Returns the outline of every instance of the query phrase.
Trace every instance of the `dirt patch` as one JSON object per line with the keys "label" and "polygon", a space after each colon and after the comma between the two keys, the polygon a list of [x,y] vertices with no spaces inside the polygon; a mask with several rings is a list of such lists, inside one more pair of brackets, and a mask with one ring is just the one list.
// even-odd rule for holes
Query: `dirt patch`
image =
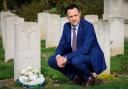
{"label": "dirt patch", "polygon": [[14,84],[14,79],[12,78],[10,79],[0,80],[0,87],[5,86],[13,86]]}

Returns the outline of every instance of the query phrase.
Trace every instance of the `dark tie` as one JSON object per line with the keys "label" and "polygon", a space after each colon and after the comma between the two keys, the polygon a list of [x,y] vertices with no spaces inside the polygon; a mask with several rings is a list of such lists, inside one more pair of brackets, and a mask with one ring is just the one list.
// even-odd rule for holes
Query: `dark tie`
{"label": "dark tie", "polygon": [[75,33],[76,28],[75,27],[71,30],[73,30],[73,34],[72,43],[72,51],[73,51],[77,50],[76,43],[77,45],[77,40],[76,31]]}

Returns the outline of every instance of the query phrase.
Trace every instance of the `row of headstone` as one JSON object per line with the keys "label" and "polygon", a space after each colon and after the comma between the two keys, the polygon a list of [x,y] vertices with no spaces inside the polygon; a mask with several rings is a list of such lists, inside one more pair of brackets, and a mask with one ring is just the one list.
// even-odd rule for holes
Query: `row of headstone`
{"label": "row of headstone", "polygon": [[127,38],[128,38],[128,27],[127,29],[128,23],[128,1],[126,0],[104,0],[104,10],[103,19],[110,20],[108,19],[115,18],[122,18],[126,21],[123,22],[125,23],[124,28],[124,37]]}
{"label": "row of headstone", "polygon": [[[104,37],[101,36],[104,35],[108,34],[107,35],[106,38],[107,40],[106,39],[107,42],[103,44],[105,44],[107,48],[104,52],[107,65],[108,69],[109,70],[110,66],[110,56],[115,56],[119,54],[123,54],[124,52],[124,28],[125,24],[124,23],[124,19],[120,17],[121,18],[117,17],[109,18],[111,19],[104,21],[106,20],[102,21],[103,23],[108,22],[105,24],[109,24],[107,25],[103,24],[101,25],[101,23],[99,27],[96,23],[100,23],[102,22],[96,20],[98,19],[97,16],[93,15],[92,16],[91,14],[92,18],[88,16],[85,16],[85,19],[93,23],[96,31],[96,34],[99,33],[100,29],[100,27],[102,28],[102,32],[104,31],[103,29],[107,29],[109,30],[107,34],[107,32],[104,34],[104,33],[97,35],[97,37],[101,47],[104,51],[105,47],[103,47],[103,45],[102,41],[105,41]],[[109,48],[110,46],[110,50],[108,50]],[[109,71],[105,70],[107,71],[108,74]],[[101,41],[99,41],[100,38]],[[109,46],[106,45],[109,44]]]}
{"label": "row of headstone", "polygon": [[[112,18],[106,22],[107,21],[100,21],[98,20],[98,16],[96,15],[89,15],[85,16],[85,19],[94,24],[96,30],[96,34],[98,34],[97,37],[101,46],[101,47],[105,54],[105,57],[107,65],[108,66],[107,73],[110,73],[110,55],[113,56],[120,54],[123,54],[124,52],[124,22],[123,18]],[[59,15],[44,13],[39,13],[38,16],[38,24],[41,26],[44,26],[42,30],[40,26],[41,33],[42,32],[45,33],[45,39],[43,40],[46,40],[46,45],[47,49],[49,47],[57,47],[59,39],[61,35],[63,28],[64,23],[68,21],[66,17],[60,18],[60,16]],[[121,36],[120,37],[120,39],[117,39],[118,36]],[[44,23],[43,20],[44,18],[45,18]],[[41,21],[42,21],[42,23],[40,23]],[[118,34],[117,36],[117,32]],[[41,19],[42,17],[42,20]]]}
{"label": "row of headstone", "polygon": [[[61,18],[59,17],[61,16],[52,14],[44,13],[39,13],[38,16],[38,23],[40,27],[42,37],[43,35],[45,39],[42,40],[46,40],[46,48],[51,47],[56,47],[58,44],[59,39],[61,36],[61,34],[63,30],[63,26],[65,22],[69,22],[68,21],[66,17]],[[119,54],[123,54],[124,52],[124,22],[123,18],[110,18],[108,21],[110,25],[109,29],[110,31],[110,35],[109,33],[110,38],[111,50],[111,56],[115,56]],[[86,15],[84,18],[90,22],[93,23],[98,22],[98,16],[96,15]],[[118,38],[117,40],[118,36],[120,36],[119,40]]]}
{"label": "row of headstone", "polygon": [[109,20],[110,24],[110,31],[111,47],[111,56],[115,56],[119,54],[123,54],[124,52],[124,38],[128,38],[128,31],[127,27],[128,23],[125,23],[124,20],[128,20],[128,4],[127,0],[104,0],[104,13],[103,18]]}
{"label": "row of headstone", "polygon": [[[1,30],[2,36],[4,43],[5,51],[7,60],[14,57],[14,78],[15,80],[18,78],[20,70],[28,66],[33,66],[38,68],[39,70],[40,68],[40,45],[40,36],[43,40],[44,38],[46,41],[46,47],[55,47],[57,46],[60,39],[61,34],[63,29],[63,24],[68,21],[66,17],[60,18],[60,15],[44,13],[39,13],[38,16],[38,26],[37,23],[30,23],[24,22],[23,18],[20,18],[14,15],[6,15],[0,19],[2,23],[1,24]],[[86,19],[94,24],[95,29],[98,41],[105,55],[105,59],[107,64],[107,70],[104,72],[109,74],[110,72],[110,47],[112,51],[118,48],[112,49],[118,44],[118,47],[122,52],[119,53],[123,53],[123,45],[124,40],[122,40],[124,37],[124,33],[119,31],[125,30],[122,28],[124,28],[123,19],[121,18],[113,18],[108,21],[100,21],[98,20],[98,16],[94,15],[90,16],[85,16],[85,20]],[[118,36],[117,35],[111,36],[112,33],[113,35],[113,30],[111,29],[117,29],[116,31],[120,37],[120,40],[114,39]],[[44,36],[42,33],[45,33]],[[41,36],[40,35],[40,33],[41,31]],[[120,30],[121,27],[122,30]],[[40,29],[40,31],[39,30],[37,29]],[[113,43],[113,47],[112,45]]]}
{"label": "row of headstone", "polygon": [[10,59],[14,59],[14,80],[18,79],[21,70],[26,68],[30,66],[38,69],[41,70],[40,53],[40,32],[39,27],[37,23],[38,22],[25,22],[23,18],[21,18],[10,12],[1,12],[0,15],[0,31],[3,43],[3,47],[5,52],[5,62],[9,61]]}
{"label": "row of headstone", "polygon": [[[57,47],[59,40],[63,30],[63,27],[64,23],[68,22],[67,18],[65,17],[60,18],[60,17],[61,16],[52,14],[44,13],[39,13],[38,16],[38,23],[40,26],[41,33],[42,31],[43,33],[41,34],[45,33],[45,37],[47,37],[43,40],[46,40],[46,45],[47,49],[49,47]],[[97,23],[94,25],[96,30],[96,33],[98,37],[98,40],[101,46],[104,53],[105,53],[105,57],[108,69],[107,67],[107,70],[104,72],[107,73],[109,74],[110,72],[110,41],[108,37],[109,37],[109,27],[108,22],[103,22],[105,21],[98,22],[98,16],[96,15],[88,16],[90,15],[84,17],[89,19],[86,20],[90,20],[88,21],[95,23],[93,22]],[[43,21],[44,17],[45,19],[43,23]],[[41,27],[41,26],[45,26],[46,27]],[[42,23],[41,21],[42,18]],[[43,32],[44,31],[46,32]]]}
{"label": "row of headstone", "polygon": [[64,23],[68,21],[66,17],[60,18],[60,15],[55,14],[43,13],[38,13],[38,22],[41,34],[41,40],[46,40],[46,48],[51,47],[56,47],[57,46],[61,36],[63,29],[62,31]]}
{"label": "row of headstone", "polygon": [[[20,74],[20,70],[25,68],[29,66],[35,67],[40,70],[41,66],[40,65],[40,38],[44,40],[46,40],[46,47],[55,47],[57,46],[61,36],[63,29],[63,24],[68,21],[66,17],[60,18],[60,15],[51,14],[45,13],[39,13],[38,16],[38,24],[35,22],[24,22],[24,19],[19,17],[14,14],[10,12],[1,12],[0,15],[0,34],[2,38],[3,43],[3,47],[5,50],[5,62],[6,62],[11,59],[14,59],[14,81],[18,78]],[[107,70],[103,73],[110,73],[110,55],[114,56],[118,54],[123,54],[124,52],[124,31],[128,26],[126,23],[124,26],[124,21],[122,17],[123,15],[122,11],[122,7],[123,5],[121,0],[115,1],[117,0],[104,0],[105,4],[105,10],[104,18],[108,18],[107,16],[112,17],[107,20],[109,21],[102,20],[98,20],[98,16],[94,15],[89,15],[85,16],[85,19],[93,23],[99,44],[104,53],[107,66]],[[115,4],[116,2],[119,6],[119,8],[115,8],[118,6],[112,6],[117,4]],[[125,11],[127,12],[128,11],[125,7]],[[125,30],[125,35],[128,31]],[[117,10],[120,8],[120,11]],[[124,6],[127,7],[127,5]]]}

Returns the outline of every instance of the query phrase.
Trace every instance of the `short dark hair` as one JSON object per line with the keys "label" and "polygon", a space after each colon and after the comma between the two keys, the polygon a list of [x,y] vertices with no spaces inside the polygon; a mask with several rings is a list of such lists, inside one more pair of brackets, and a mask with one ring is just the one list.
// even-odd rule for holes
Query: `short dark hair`
{"label": "short dark hair", "polygon": [[80,10],[80,8],[75,4],[70,4],[70,5],[66,7],[65,13],[68,13],[66,12],[70,9],[77,8],[79,12]]}

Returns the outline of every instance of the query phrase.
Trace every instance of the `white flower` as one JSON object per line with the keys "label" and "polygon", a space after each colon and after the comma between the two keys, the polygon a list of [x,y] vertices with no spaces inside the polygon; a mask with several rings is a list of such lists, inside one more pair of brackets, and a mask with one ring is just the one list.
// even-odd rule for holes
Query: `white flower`
{"label": "white flower", "polygon": [[29,71],[28,74],[29,76],[33,75],[33,72]]}
{"label": "white flower", "polygon": [[25,71],[24,75],[27,76],[29,75],[29,72],[27,71]]}
{"label": "white flower", "polygon": [[28,70],[32,70],[32,67],[30,66],[26,69]]}
{"label": "white flower", "polygon": [[30,85],[43,84],[45,82],[45,78],[44,77],[40,72],[40,71],[35,68],[29,67],[25,68],[27,69],[22,69],[20,73],[19,81],[23,84],[26,85]]}
{"label": "white flower", "polygon": [[35,73],[39,73],[39,70],[35,69]]}
{"label": "white flower", "polygon": [[32,80],[36,80],[37,76],[33,75],[31,75],[28,77]]}
{"label": "white flower", "polygon": [[26,70],[22,69],[24,70],[21,70],[20,74],[22,75],[25,74]]}

